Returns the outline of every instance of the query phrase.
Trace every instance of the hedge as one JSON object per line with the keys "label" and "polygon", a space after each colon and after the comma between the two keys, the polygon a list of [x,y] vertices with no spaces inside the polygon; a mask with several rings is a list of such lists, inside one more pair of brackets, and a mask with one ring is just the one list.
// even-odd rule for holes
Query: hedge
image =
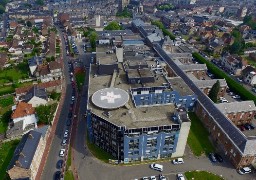
{"label": "hedge", "polygon": [[152,21],[151,23],[154,25],[158,26],[158,28],[162,30],[162,31],[165,36],[169,36],[170,38],[170,39],[174,40],[176,38],[171,32],[166,29],[161,21]]}
{"label": "hedge", "polygon": [[256,98],[251,92],[246,89],[239,83],[233,79],[223,71],[219,69],[216,65],[212,64],[211,62],[207,60],[198,53],[196,52],[195,52],[192,54],[194,58],[198,60],[199,63],[205,63],[209,71],[215,75],[215,77],[222,79],[225,79],[230,89],[236,93],[240,95],[243,100],[253,100],[256,104]]}

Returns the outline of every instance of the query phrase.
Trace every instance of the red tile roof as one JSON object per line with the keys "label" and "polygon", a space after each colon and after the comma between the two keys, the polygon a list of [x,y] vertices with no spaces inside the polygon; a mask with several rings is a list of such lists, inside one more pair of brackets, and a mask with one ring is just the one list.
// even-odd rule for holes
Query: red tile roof
{"label": "red tile roof", "polygon": [[32,107],[32,104],[30,104],[23,102],[19,102],[16,108],[12,114],[12,119],[13,119],[26,116],[30,115],[35,114],[35,108]]}

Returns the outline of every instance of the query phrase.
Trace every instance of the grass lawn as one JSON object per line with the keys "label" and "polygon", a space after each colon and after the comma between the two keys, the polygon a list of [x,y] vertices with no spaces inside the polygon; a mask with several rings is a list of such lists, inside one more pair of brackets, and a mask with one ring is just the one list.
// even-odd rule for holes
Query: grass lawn
{"label": "grass lawn", "polygon": [[64,176],[64,180],[74,180],[74,176],[72,171],[71,170],[67,170],[69,171],[66,171]]}
{"label": "grass lawn", "polygon": [[195,113],[191,112],[188,113],[191,120],[191,125],[189,134],[188,139],[188,143],[194,155],[199,156],[203,154],[203,153],[207,154],[211,152],[214,152],[215,150],[213,146],[208,137],[209,137],[209,133],[208,132],[205,128],[202,123],[198,118]]}
{"label": "grass lawn", "polygon": [[89,138],[87,136],[87,146],[92,154],[98,159],[106,163],[110,162],[109,161],[109,159],[116,159],[112,156],[110,156],[112,155],[106,152],[102,149],[96,145],[92,143],[89,142]]}
{"label": "grass lawn", "polygon": [[82,89],[83,83],[84,85],[85,77],[85,72],[79,72],[75,74],[76,82],[77,82],[78,90],[81,91]]}
{"label": "grass lawn", "polygon": [[206,171],[188,171],[190,172],[185,172],[185,177],[186,175],[187,180],[223,180],[225,179],[217,175],[210,173]]}
{"label": "grass lawn", "polygon": [[4,98],[1,98],[0,101],[0,107],[3,108],[7,107],[13,104],[14,103],[13,98],[13,96],[11,95]]}
{"label": "grass lawn", "polygon": [[6,177],[6,169],[9,164],[10,161],[13,155],[15,149],[19,142],[19,140],[15,140],[11,141],[0,144],[0,177]]}
{"label": "grass lawn", "polygon": [[4,87],[0,87],[0,97],[2,95],[9,94],[15,92],[15,88],[12,86],[2,86]]}
{"label": "grass lawn", "polygon": [[71,148],[69,145],[68,153],[68,157],[66,165],[66,169],[70,169],[69,168],[71,165]]}

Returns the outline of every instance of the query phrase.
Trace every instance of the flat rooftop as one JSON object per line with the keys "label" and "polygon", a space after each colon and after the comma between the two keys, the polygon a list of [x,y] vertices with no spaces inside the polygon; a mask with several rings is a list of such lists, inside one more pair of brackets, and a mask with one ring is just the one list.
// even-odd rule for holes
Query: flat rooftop
{"label": "flat rooftop", "polygon": [[117,62],[117,58],[115,53],[114,53],[112,48],[111,47],[101,46],[99,47],[97,47],[96,50],[96,60],[99,61],[100,64],[112,64],[116,62]]}
{"label": "flat rooftop", "polygon": [[180,95],[185,96],[194,94],[193,92],[183,80],[181,77],[171,77],[173,78],[168,78],[169,82],[171,83],[172,89],[178,92],[179,92]]}
{"label": "flat rooftop", "polygon": [[142,87],[141,84],[127,84],[127,81],[125,73],[123,70],[123,65],[119,64],[120,71],[119,75],[116,76],[113,88],[118,88],[123,90],[129,93],[130,97],[126,105],[122,107],[115,109],[108,110],[108,116],[105,115],[106,109],[99,108],[92,103],[91,99],[93,94],[97,91],[101,89],[107,88],[110,86],[112,79],[112,75],[107,75],[94,77],[94,75],[97,71],[97,66],[92,64],[91,69],[89,90],[89,95],[90,99],[89,108],[91,108],[93,113],[105,119],[106,120],[119,126],[125,126],[128,128],[137,128],[154,126],[167,125],[175,124],[170,118],[173,113],[174,113],[175,109],[175,105],[165,105],[149,107],[145,107],[135,108],[135,107],[132,101],[132,98],[129,91],[130,88]]}

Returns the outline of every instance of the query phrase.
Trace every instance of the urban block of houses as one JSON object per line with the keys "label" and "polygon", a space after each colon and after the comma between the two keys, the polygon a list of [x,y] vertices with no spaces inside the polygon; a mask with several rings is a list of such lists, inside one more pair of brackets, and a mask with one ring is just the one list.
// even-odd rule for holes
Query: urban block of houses
{"label": "urban block of houses", "polygon": [[241,71],[247,66],[247,61],[245,61],[242,57],[230,55],[226,55],[221,58],[221,63],[224,67],[235,75],[241,75]]}
{"label": "urban block of houses", "polygon": [[42,82],[47,82],[56,80],[60,80],[62,77],[62,68],[60,63],[55,61],[51,61],[53,62],[50,62],[46,65],[39,65],[36,70],[35,75],[39,81],[40,80]]}
{"label": "urban block of houses", "polygon": [[36,115],[35,108],[31,106],[33,105],[25,102],[18,102],[18,104],[12,107],[13,112],[11,116],[13,125],[15,127],[19,124],[21,129],[23,130],[28,126],[33,127],[37,127],[37,123],[38,119]]}
{"label": "urban block of houses", "polygon": [[8,166],[7,171],[8,174],[11,179],[26,179],[35,180],[41,161],[45,148],[47,136],[48,136],[49,127],[47,126],[43,126],[43,127],[33,130],[32,130],[27,133],[21,138],[20,142],[17,146],[13,156]]}

